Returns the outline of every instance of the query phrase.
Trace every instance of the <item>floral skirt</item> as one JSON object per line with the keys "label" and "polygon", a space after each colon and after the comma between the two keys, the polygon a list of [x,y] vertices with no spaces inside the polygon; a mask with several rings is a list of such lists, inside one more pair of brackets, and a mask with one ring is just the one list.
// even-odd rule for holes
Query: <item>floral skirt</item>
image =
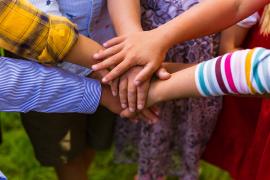
{"label": "floral skirt", "polygon": [[[117,122],[116,131],[116,161],[127,163],[138,163],[139,167],[138,172],[140,180],[155,180],[167,175],[175,175],[181,177],[182,180],[198,179],[198,168],[200,157],[208,141],[215,126],[218,115],[222,105],[222,98],[218,97],[212,97],[208,98],[192,98],[170,101],[160,105],[161,111],[160,119],[158,123],[152,125],[146,124],[143,120],[137,124],[133,124],[127,120],[119,118]],[[192,0],[141,0],[142,8],[142,23],[145,30],[151,30],[165,23],[199,2]],[[210,59],[215,56],[218,39],[218,35],[213,35],[185,42],[175,46],[170,49],[165,60],[172,62],[190,63],[199,62]]]}

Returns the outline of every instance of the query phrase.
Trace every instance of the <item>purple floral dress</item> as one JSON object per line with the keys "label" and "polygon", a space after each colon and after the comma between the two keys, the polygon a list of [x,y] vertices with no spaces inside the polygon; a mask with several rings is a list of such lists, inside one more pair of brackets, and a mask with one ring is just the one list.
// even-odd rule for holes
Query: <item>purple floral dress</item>
{"label": "purple floral dress", "polygon": [[[116,139],[116,158],[117,162],[131,163],[136,162],[139,164],[138,172],[140,180],[158,180],[161,176],[173,175],[178,176],[183,180],[193,180],[198,179],[198,167],[201,154],[204,149],[215,126],[217,117],[221,107],[222,98],[211,97],[213,98],[190,98],[172,101],[161,104],[162,111],[160,117],[160,121],[153,125],[146,124],[142,121],[136,125],[127,120],[121,119],[117,120]],[[195,0],[141,0],[142,10],[142,23],[145,30],[153,29],[169,21],[199,2]],[[180,62],[189,63],[200,62],[211,58],[216,55],[217,35],[213,35],[185,42],[171,48],[168,53],[166,59],[173,62]]]}

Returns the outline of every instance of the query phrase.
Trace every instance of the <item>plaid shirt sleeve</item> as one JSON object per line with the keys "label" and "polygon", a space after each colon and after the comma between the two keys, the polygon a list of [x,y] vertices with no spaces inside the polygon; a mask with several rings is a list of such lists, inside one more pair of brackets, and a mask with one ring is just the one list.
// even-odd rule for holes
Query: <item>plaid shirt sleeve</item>
{"label": "plaid shirt sleeve", "polygon": [[73,46],[77,40],[78,33],[76,27],[70,21],[63,17],[59,17],[46,14],[36,8],[25,0],[0,0],[0,47],[8,50],[16,54],[24,57],[30,59],[38,59],[42,63],[54,63],[63,59],[63,58]]}

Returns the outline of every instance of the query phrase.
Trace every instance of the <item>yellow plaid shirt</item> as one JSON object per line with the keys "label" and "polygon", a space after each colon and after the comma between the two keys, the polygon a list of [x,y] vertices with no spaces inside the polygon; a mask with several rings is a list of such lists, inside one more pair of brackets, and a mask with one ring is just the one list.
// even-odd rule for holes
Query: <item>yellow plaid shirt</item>
{"label": "yellow plaid shirt", "polygon": [[36,8],[32,5],[26,0],[0,0],[0,47],[1,47],[23,57],[30,59],[36,59],[43,63],[54,63],[61,60],[67,53],[77,40],[78,33],[75,26],[70,21],[63,17],[59,17],[45,14]]}

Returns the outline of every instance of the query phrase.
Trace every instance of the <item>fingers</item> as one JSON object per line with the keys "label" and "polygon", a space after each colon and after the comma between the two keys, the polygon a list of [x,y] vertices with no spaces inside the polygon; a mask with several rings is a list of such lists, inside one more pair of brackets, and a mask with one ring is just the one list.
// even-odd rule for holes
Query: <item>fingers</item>
{"label": "fingers", "polygon": [[99,52],[94,54],[93,57],[96,59],[104,59],[108,57],[112,56],[118,53],[122,50],[123,46],[124,45],[118,44],[120,45],[116,45],[104,50],[100,51]]}
{"label": "fingers", "polygon": [[104,69],[106,69],[114,65],[118,64],[122,61],[124,57],[122,53],[118,53],[114,55],[105,60],[98,63],[92,66],[92,68],[94,71],[98,71]]}
{"label": "fingers", "polygon": [[120,79],[119,88],[119,94],[121,106],[123,109],[127,108],[127,102],[128,102],[127,98],[128,82],[127,78],[122,78]]}
{"label": "fingers", "polygon": [[150,108],[152,112],[154,112],[158,117],[160,115],[160,111],[161,111],[159,106],[155,105]]}
{"label": "fingers", "polygon": [[133,64],[137,62],[131,61],[128,59],[126,59],[119,64],[106,75],[102,80],[105,84],[106,83],[113,80],[118,77],[122,75],[122,74],[128,70],[129,70],[130,66],[131,67],[135,65]]}
{"label": "fingers", "polygon": [[138,114],[130,112],[128,108],[124,109],[120,114],[120,117],[125,118],[131,119],[130,120],[134,123],[136,123],[140,120],[138,119],[142,119],[148,123],[151,124],[157,123],[159,121],[159,117],[155,115],[156,114],[151,111],[152,110],[146,109],[142,111],[142,112]]}
{"label": "fingers", "polygon": [[137,85],[138,86],[139,85],[143,82],[149,79],[151,79],[151,77],[153,74],[157,69],[157,67],[156,67],[152,64],[147,64],[144,68],[144,69],[140,71],[138,75],[136,77],[134,82],[136,86]]}
{"label": "fingers", "polygon": [[149,109],[145,109],[141,111],[141,113],[145,118],[145,119],[147,122],[153,124],[151,123],[156,123],[159,119],[159,117],[153,112]]}
{"label": "fingers", "polygon": [[137,103],[137,88],[132,81],[133,80],[129,81],[128,82],[128,105],[129,109],[131,112],[135,112],[137,108],[136,109]]}
{"label": "fingers", "polygon": [[149,80],[145,82],[141,85],[137,87],[137,108],[138,110],[142,110],[145,106],[145,101],[146,103],[149,88],[150,82]]}
{"label": "fingers", "polygon": [[104,47],[107,48],[111,47],[117,44],[119,44],[123,42],[125,38],[124,36],[119,36],[121,37],[116,37],[109,40],[104,43],[103,44]]}
{"label": "fingers", "polygon": [[119,78],[115,79],[111,84],[111,88],[112,94],[113,96],[117,96],[118,94],[118,88],[119,82]]}
{"label": "fingers", "polygon": [[166,80],[170,78],[171,76],[171,74],[163,67],[162,67],[158,69],[156,73],[156,76],[161,80]]}
{"label": "fingers", "polygon": [[136,113],[134,113],[130,112],[128,108],[124,109],[121,113],[120,111],[120,116],[123,118],[130,118],[134,119],[136,117]]}

